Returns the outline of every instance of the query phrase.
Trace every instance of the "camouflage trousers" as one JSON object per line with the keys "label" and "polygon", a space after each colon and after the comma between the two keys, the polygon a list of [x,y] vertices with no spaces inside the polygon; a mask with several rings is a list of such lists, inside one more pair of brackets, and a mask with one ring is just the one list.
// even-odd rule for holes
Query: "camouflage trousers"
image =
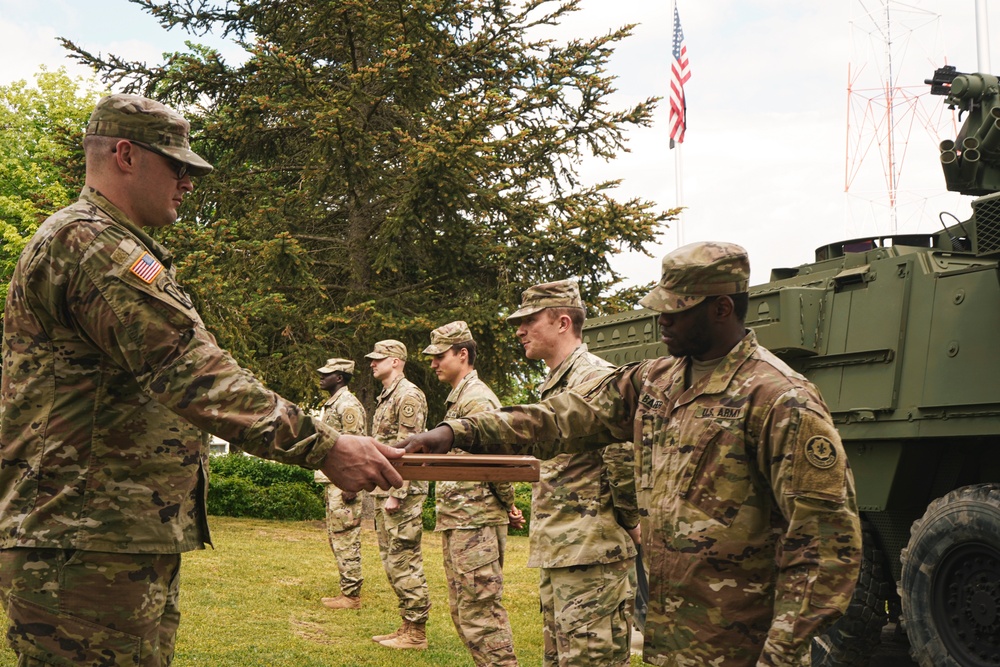
{"label": "camouflage trousers", "polygon": [[426,623],[429,614],[430,602],[427,583],[424,575],[421,546],[423,528],[422,519],[422,509],[426,494],[415,494],[404,497],[396,513],[389,514],[383,510],[384,498],[375,498],[375,523],[381,559],[390,584],[398,597],[401,617],[413,623]]}
{"label": "camouflage trousers", "polygon": [[180,616],[178,601],[180,554],[131,554],[92,552],[77,550],[15,548],[0,551],[0,593],[8,614],[7,641],[17,655],[19,667],[58,665],[69,667],[168,667],[173,659],[175,638]]}
{"label": "camouflage trousers", "polygon": [[635,573],[634,558],[613,563],[541,569],[540,591],[544,644],[543,666],[548,667],[567,667],[581,665],[600,665],[610,667],[628,666],[630,659],[631,618],[634,605]]}
{"label": "camouflage trousers", "polygon": [[326,484],[326,525],[329,544],[336,560],[340,577],[340,588],[342,596],[359,597],[363,581],[361,562],[361,545],[360,541],[363,500],[363,492],[359,494],[350,502],[345,501],[341,490],[333,484]]}
{"label": "camouflage trousers", "polygon": [[442,531],[443,562],[449,591],[450,611],[457,633],[469,651],[477,667],[501,666],[513,667],[518,664],[514,653],[512,633],[507,613],[501,602],[503,590],[503,557],[506,541],[507,525],[498,525],[461,529]]}

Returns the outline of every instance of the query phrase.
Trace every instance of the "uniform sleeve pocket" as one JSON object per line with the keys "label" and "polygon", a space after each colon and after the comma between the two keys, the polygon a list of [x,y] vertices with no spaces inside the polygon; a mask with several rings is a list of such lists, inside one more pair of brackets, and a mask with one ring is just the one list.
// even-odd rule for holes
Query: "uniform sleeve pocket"
{"label": "uniform sleeve pocket", "polygon": [[98,667],[111,664],[116,666],[139,665],[141,642],[139,637],[118,631],[66,614],[58,614],[47,608],[25,600],[15,595],[11,595],[7,609],[9,622],[7,636],[9,644],[19,654],[37,659],[47,664],[69,667]]}
{"label": "uniform sleeve pocket", "polygon": [[[715,423],[710,423],[702,432],[693,448],[679,481],[678,492],[681,497],[713,519],[727,526],[731,524],[750,493],[752,482],[749,473],[748,461],[743,438]],[[685,445],[681,445],[682,454]]]}

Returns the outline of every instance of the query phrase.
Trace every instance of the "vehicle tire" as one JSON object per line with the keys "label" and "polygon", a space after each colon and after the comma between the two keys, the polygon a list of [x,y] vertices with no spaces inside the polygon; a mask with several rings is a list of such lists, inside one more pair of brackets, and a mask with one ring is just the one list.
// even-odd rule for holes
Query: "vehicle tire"
{"label": "vehicle tire", "polygon": [[811,653],[811,666],[816,667],[865,667],[880,640],[881,631],[887,620],[886,600],[891,591],[892,582],[885,575],[883,554],[877,547],[873,533],[867,525],[863,524],[863,557],[857,584],[848,608],[843,616],[821,634],[813,639]]}
{"label": "vehicle tire", "polygon": [[902,621],[911,646],[911,656],[923,667],[1000,667],[1000,485],[985,484],[960,488],[932,502],[921,519],[913,524],[908,545],[902,552],[902,573],[899,590],[902,601]]}

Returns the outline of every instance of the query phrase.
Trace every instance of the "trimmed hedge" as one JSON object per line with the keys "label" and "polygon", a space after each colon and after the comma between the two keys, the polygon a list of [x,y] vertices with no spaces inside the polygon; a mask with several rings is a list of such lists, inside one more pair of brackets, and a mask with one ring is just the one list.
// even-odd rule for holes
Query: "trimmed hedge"
{"label": "trimmed hedge", "polygon": [[208,496],[208,513],[212,515],[251,518],[290,520],[322,520],[325,516],[325,504],[322,485],[313,482],[313,472],[299,467],[277,463],[238,453],[211,457],[210,470],[211,474]]}

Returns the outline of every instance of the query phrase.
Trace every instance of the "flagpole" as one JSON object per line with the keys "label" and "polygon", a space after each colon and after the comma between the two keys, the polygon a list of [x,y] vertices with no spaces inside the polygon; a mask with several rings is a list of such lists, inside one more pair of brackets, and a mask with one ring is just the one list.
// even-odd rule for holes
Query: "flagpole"
{"label": "flagpole", "polygon": [[[686,102],[684,98],[684,85],[690,75],[687,63],[686,49],[683,45],[683,38],[678,15],[678,0],[672,0],[671,22],[672,26],[672,51],[670,85],[670,104],[671,108],[670,121],[670,147],[675,153],[675,208],[683,208],[683,164],[681,147],[686,127]],[[684,245],[683,212],[679,210],[675,222],[677,247]]]}
{"label": "flagpole", "polygon": [[[675,157],[675,206],[680,209],[683,205],[683,189],[682,158],[681,143],[676,143],[674,147]],[[683,211],[680,211],[677,216],[676,223],[676,237],[677,247],[684,245],[683,222]]]}

